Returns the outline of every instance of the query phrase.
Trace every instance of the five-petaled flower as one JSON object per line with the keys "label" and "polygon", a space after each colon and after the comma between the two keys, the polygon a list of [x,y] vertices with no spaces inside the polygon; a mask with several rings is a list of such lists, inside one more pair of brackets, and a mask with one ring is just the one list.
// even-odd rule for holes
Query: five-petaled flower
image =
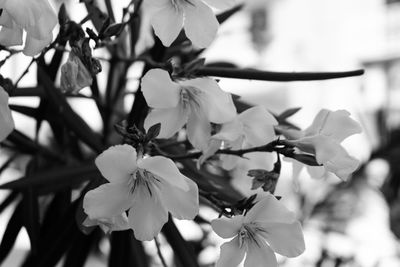
{"label": "five-petaled flower", "polygon": [[9,97],[7,93],[4,89],[4,88],[0,86],[0,141],[2,141],[13,131],[14,127],[14,122],[12,116],[11,111],[8,104]]}
{"label": "five-petaled flower", "polygon": [[[248,109],[237,115],[235,119],[222,125],[221,130],[216,134],[211,137],[208,148],[204,151],[203,155],[199,160],[200,164],[206,159],[216,152],[222,145],[227,148],[228,147],[235,150],[265,145],[276,138],[274,127],[278,123],[274,117],[262,106],[257,106]],[[221,155],[220,158],[222,162],[222,167],[225,169],[230,170],[234,168],[240,158],[236,156],[228,155]]]}
{"label": "five-petaled flower", "polygon": [[300,255],[305,249],[304,239],[300,223],[296,219],[294,213],[290,211],[271,194],[267,194],[264,198],[257,203],[244,215],[238,215],[231,218],[221,218],[213,220],[211,224],[214,231],[223,238],[233,238],[231,241],[224,243],[221,247],[220,257],[216,264],[216,267],[232,267],[237,266],[247,254],[244,263],[244,267],[262,267],[266,266],[271,267],[277,266],[277,260],[274,251],[282,255],[289,257],[295,257]]}
{"label": "five-petaled flower", "polygon": [[127,145],[116,145],[106,150],[96,158],[95,163],[101,173],[109,182],[87,193],[84,198],[83,207],[90,220],[97,221],[101,224],[106,224],[107,229],[116,229],[112,224],[115,218],[120,219],[121,214],[128,210],[128,220],[129,226],[134,232],[136,239],[141,240],[152,240],[159,232],[168,219],[168,212],[177,219],[193,219],[198,213],[198,187],[193,181],[181,174],[172,160],[159,156],[142,158],[138,158],[134,147]]}
{"label": "five-petaled flower", "polygon": [[210,78],[199,78],[177,81],[172,81],[167,71],[160,69],[152,69],[146,73],[141,82],[143,94],[148,105],[153,108],[146,118],[145,123],[145,128],[148,129],[154,124],[161,123],[161,129],[158,138],[170,138],[177,132],[187,123],[186,127],[188,139],[194,147],[203,150],[207,147],[208,142],[211,136],[211,126],[210,122],[217,123],[223,123],[232,120],[236,115],[236,109],[233,103],[231,95],[221,90],[216,81]]}
{"label": "five-petaled flower", "polygon": [[52,39],[52,31],[57,23],[57,16],[47,0],[0,0],[0,6],[1,10],[0,17],[0,25],[3,27],[0,31],[0,44],[7,46],[22,45],[23,29],[26,33],[25,46],[23,52],[26,56],[33,56],[41,52],[44,47],[51,43]]}
{"label": "five-petaled flower", "polygon": [[325,170],[333,173],[343,180],[347,179],[349,175],[357,169],[359,165],[359,160],[349,155],[340,143],[348,137],[362,131],[361,127],[359,123],[350,118],[350,113],[344,110],[332,111],[322,109],[317,115],[311,125],[305,131],[283,131],[284,135],[289,139],[287,142],[295,146],[304,152],[314,154],[318,163],[324,165],[321,167],[310,167],[309,170],[316,176],[322,176]]}
{"label": "five-petaled flower", "polygon": [[196,47],[203,48],[209,46],[216,36],[219,24],[212,10],[207,4],[217,9],[222,10],[232,7],[235,4],[236,0],[145,0],[144,5],[151,17],[150,22],[156,34],[165,46],[170,46],[172,42],[176,39],[183,27],[186,35]]}

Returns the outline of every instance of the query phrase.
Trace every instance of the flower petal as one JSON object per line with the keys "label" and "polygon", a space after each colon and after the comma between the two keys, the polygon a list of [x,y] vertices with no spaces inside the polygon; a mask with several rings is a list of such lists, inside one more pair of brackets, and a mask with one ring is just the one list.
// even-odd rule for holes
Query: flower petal
{"label": "flower petal", "polygon": [[194,87],[204,93],[200,95],[200,102],[201,108],[205,113],[209,121],[216,123],[224,123],[233,120],[236,116],[236,109],[233,103],[232,96],[228,93],[223,91],[215,80],[210,78],[198,78],[180,82],[184,86],[190,86]]}
{"label": "flower petal", "polygon": [[54,10],[49,4],[48,0],[37,0],[33,1],[19,0],[11,0],[5,1],[4,7],[12,18],[20,27],[25,29],[29,35],[33,38],[42,40],[44,39],[48,40],[51,33],[53,29],[57,23],[57,17]]}
{"label": "flower petal", "polygon": [[248,248],[246,258],[244,263],[244,267],[266,267],[264,266],[273,267],[277,267],[277,260],[275,254],[271,248],[264,242],[259,242],[258,246],[255,244],[250,243],[249,247]]}
{"label": "flower petal", "polygon": [[13,21],[11,17],[7,11],[3,9],[0,15],[0,25],[9,28],[9,29],[16,28],[15,22]]}
{"label": "flower petal", "polygon": [[238,139],[244,135],[243,123],[236,118],[233,120],[222,124],[221,130],[216,134],[212,136],[213,139],[217,139],[225,141],[234,142]]}
{"label": "flower petal", "polygon": [[40,53],[45,47],[51,43],[52,39],[52,34],[50,33],[47,37],[46,39],[36,39],[28,33],[27,34],[25,44],[23,51],[23,55],[24,54],[27,56],[34,56]]}
{"label": "flower petal", "polygon": [[181,129],[187,121],[187,113],[179,104],[177,107],[171,108],[157,108],[150,111],[145,120],[144,125],[145,129],[147,130],[152,126],[158,123],[161,123],[161,127],[160,132],[157,138],[170,138]]}
{"label": "flower petal", "polygon": [[0,126],[1,124],[0,131],[0,141],[2,141],[13,131],[14,127],[14,122],[12,116],[11,111],[9,107],[8,102],[9,97],[6,91],[0,85]]}
{"label": "flower petal", "polygon": [[153,239],[158,235],[162,227],[168,220],[168,213],[167,211],[159,199],[149,194],[145,186],[140,186],[135,190],[134,195],[134,199],[132,207],[129,211],[128,217],[130,226],[133,229],[135,238],[141,241],[149,241]]}
{"label": "flower petal", "polygon": [[324,164],[325,169],[330,172],[334,173],[336,175],[341,179],[344,181],[346,181],[350,175],[352,173],[356,170],[357,170],[360,164],[359,160],[347,154],[347,152],[343,149],[340,153],[326,162]]}
{"label": "flower petal", "polygon": [[296,218],[294,213],[290,211],[279,201],[271,194],[267,193],[263,198],[263,199],[256,203],[248,212],[245,216],[245,222],[269,222],[286,223],[290,223],[294,222]]}
{"label": "flower petal", "polygon": [[100,186],[93,190],[87,192],[84,197],[83,204],[83,209],[90,219],[99,219],[110,218],[121,214],[130,208],[132,204],[132,196],[130,193],[130,189],[126,183],[107,183]]}
{"label": "flower petal", "polygon": [[172,81],[167,71],[160,69],[151,69],[146,73],[142,79],[141,84],[142,91],[148,105],[153,108],[170,108],[175,107],[178,105],[180,98],[180,85]]}
{"label": "flower petal", "polygon": [[182,29],[184,20],[183,17],[184,15],[181,8],[175,8],[172,3],[168,3],[170,4],[164,5],[151,15],[150,23],[154,29],[155,35],[157,35],[163,44],[165,46],[169,47],[177,37]]}
{"label": "flower petal", "polygon": [[192,109],[189,116],[186,127],[188,139],[193,146],[198,149],[203,151],[207,149],[209,141],[211,137],[211,126],[203,111],[198,109],[194,110]]}
{"label": "flower petal", "polygon": [[318,179],[323,177],[326,171],[324,166],[306,166],[307,171],[312,178]]}
{"label": "flower petal", "polygon": [[186,182],[189,187],[189,191],[184,191],[179,188],[168,183],[161,183],[159,187],[159,197],[164,206],[172,215],[174,217],[181,220],[184,219],[189,220],[193,219],[198,214],[199,210],[199,204],[198,189],[197,184],[190,179],[185,177]]}
{"label": "flower petal", "polygon": [[112,183],[127,182],[130,178],[132,173],[137,169],[136,162],[136,150],[132,146],[124,144],[126,145],[119,145],[113,146],[109,148],[102,153],[96,158],[95,163],[97,167],[105,178]]}
{"label": "flower petal", "polygon": [[8,28],[3,26],[0,31],[0,44],[7,47],[10,46],[18,45],[22,45],[23,42],[22,38],[23,34],[23,32],[21,28],[14,27],[16,28]]}
{"label": "flower petal", "polygon": [[235,0],[203,0],[204,2],[213,7],[220,10],[225,10],[231,8],[237,4],[237,1]]}
{"label": "flower petal", "polygon": [[235,236],[239,233],[241,226],[242,228],[244,218],[242,215],[238,215],[231,218],[228,218],[222,217],[211,221],[211,225],[214,232],[223,238],[231,238]]}
{"label": "flower petal", "polygon": [[169,184],[187,192],[190,188],[187,182],[188,178],[181,174],[175,164],[171,159],[165,157],[159,156],[155,156],[153,157],[149,157],[138,161],[138,167],[146,170],[160,178],[161,178]]}
{"label": "flower petal", "polygon": [[346,110],[330,111],[323,108],[317,115],[310,127],[305,130],[307,136],[318,134],[324,135],[334,139],[340,143],[346,138],[352,135],[357,133],[361,133],[362,129],[359,123],[349,117],[350,113]]}
{"label": "flower petal", "polygon": [[215,38],[218,30],[219,24],[213,12],[210,7],[205,4],[201,1],[192,1],[192,4],[188,4],[183,6],[184,10],[184,27],[186,36],[192,41],[193,45],[199,48],[203,48],[208,47]]}
{"label": "flower petal", "polygon": [[259,232],[267,241],[273,250],[274,251],[282,255],[289,257],[296,257],[303,253],[305,249],[304,237],[303,235],[302,228],[299,222],[296,221],[290,224],[280,223],[263,223],[262,226],[266,231],[264,232]]}
{"label": "flower petal", "polygon": [[113,231],[121,231],[125,230],[130,229],[128,218],[125,212],[124,211],[121,215],[117,215],[113,217],[109,218],[91,220],[88,216],[82,224],[85,226],[89,227],[98,225],[105,233],[109,233]]}
{"label": "flower petal", "polygon": [[238,115],[239,120],[243,122],[246,139],[246,142],[252,146],[260,146],[268,143],[272,141],[276,138],[275,131],[273,126],[279,124],[276,120],[264,107],[260,106],[256,106],[245,111]]}
{"label": "flower petal", "polygon": [[220,252],[220,256],[216,263],[215,267],[233,267],[238,266],[243,259],[245,255],[245,251],[244,248],[240,248],[239,243],[239,239],[240,238],[236,237],[234,239],[221,245]]}

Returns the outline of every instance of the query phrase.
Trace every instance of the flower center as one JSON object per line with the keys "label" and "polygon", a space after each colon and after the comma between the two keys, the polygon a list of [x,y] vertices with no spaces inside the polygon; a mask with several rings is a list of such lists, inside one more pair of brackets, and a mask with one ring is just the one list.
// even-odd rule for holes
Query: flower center
{"label": "flower center", "polygon": [[144,186],[147,190],[150,196],[152,196],[152,188],[154,183],[156,182],[160,182],[161,181],[157,178],[150,172],[144,169],[137,169],[133,174],[132,172],[129,182],[130,189],[130,193],[133,194],[136,189],[141,186]]}
{"label": "flower center", "polygon": [[182,87],[180,93],[180,97],[182,105],[186,111],[187,108],[196,109],[200,107],[200,96],[202,93],[201,91],[194,87]]}
{"label": "flower center", "polygon": [[239,231],[238,235],[239,237],[239,245],[241,249],[244,245],[248,246],[251,242],[251,244],[255,244],[256,246],[261,247],[261,246],[260,242],[264,242],[261,239],[261,238],[257,232],[264,231],[265,231],[263,228],[259,227],[255,224],[254,223],[250,223],[248,224],[244,224]]}

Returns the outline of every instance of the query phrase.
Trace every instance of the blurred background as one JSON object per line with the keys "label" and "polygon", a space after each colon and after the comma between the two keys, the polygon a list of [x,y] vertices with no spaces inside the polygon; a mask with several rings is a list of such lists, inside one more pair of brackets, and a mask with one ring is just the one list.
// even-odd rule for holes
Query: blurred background
{"label": "blurred background", "polygon": [[[365,69],[365,74],[360,77],[323,81],[282,83],[221,79],[220,83],[222,88],[240,96],[245,101],[251,104],[260,104],[277,114],[288,108],[301,107],[300,111],[292,117],[291,121],[302,128],[307,127],[321,108],[334,110],[345,109],[351,112],[353,118],[361,123],[364,130],[362,134],[349,137],[343,144],[350,154],[362,160],[363,164],[350,181],[343,183],[336,177],[328,177],[318,180],[312,179],[304,169],[298,182],[292,180],[292,165],[285,161],[276,192],[291,210],[296,211],[303,224],[307,251],[300,257],[293,259],[279,258],[280,266],[350,266],[373,267],[400,266],[399,248],[400,226],[400,130],[400,0],[246,0],[244,9],[236,14],[221,26],[218,37],[209,49],[202,55],[209,62],[229,62],[241,67],[248,67],[274,71],[299,72],[326,71],[345,71],[361,68]],[[199,260],[202,266],[211,266],[217,258],[222,240],[212,232],[209,226],[177,221],[183,235],[195,244],[202,241],[204,248],[199,253]],[[256,192],[250,190],[251,181],[243,170],[265,166],[266,161],[253,154],[251,159],[233,171],[233,185],[248,197]],[[14,80],[22,74],[30,59],[21,55],[1,68],[1,74]],[[91,101],[73,100],[77,111],[96,129],[101,129],[99,114],[90,112]],[[14,266],[29,248],[27,233],[22,230],[13,252],[3,266]],[[84,7],[76,1],[52,1],[53,6],[57,10],[61,3],[65,3],[73,19],[80,20],[86,16]],[[34,121],[14,112],[17,128],[34,134]],[[92,257],[86,266],[106,266],[105,256],[110,244],[100,243],[99,251],[105,253]],[[8,170],[2,182],[21,176],[21,166],[16,166]],[[4,231],[13,207],[9,207],[0,217],[0,237]],[[12,99],[13,103],[37,105],[36,99]],[[218,214],[207,207],[200,212],[206,218],[215,218]],[[154,266],[160,266],[155,248],[150,242],[146,249],[155,256]],[[28,74],[20,84],[25,86],[34,85],[35,77]],[[137,66],[133,66],[131,71],[132,89],[137,85]],[[127,1],[113,1],[115,11],[121,10]],[[166,244],[163,251],[167,259],[172,258],[172,251]],[[126,103],[129,107],[133,98],[127,94]],[[97,57],[107,56],[101,51],[96,49]],[[142,39],[143,47],[152,40]],[[0,160],[6,161],[3,155]]]}

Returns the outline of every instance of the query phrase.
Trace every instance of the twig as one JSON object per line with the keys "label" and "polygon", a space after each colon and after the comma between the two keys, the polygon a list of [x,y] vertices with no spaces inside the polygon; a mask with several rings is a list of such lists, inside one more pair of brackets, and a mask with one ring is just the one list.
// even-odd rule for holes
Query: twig
{"label": "twig", "polygon": [[160,259],[163,266],[164,267],[168,267],[168,265],[167,265],[165,260],[163,256],[160,248],[160,244],[157,237],[154,238],[154,239],[157,249],[157,253]]}
{"label": "twig", "polygon": [[223,77],[227,78],[246,79],[252,80],[273,81],[279,81],[283,82],[294,81],[302,81],[323,80],[330,79],[343,78],[363,75],[365,71],[361,69],[352,71],[340,72],[282,72],[262,71],[251,69],[235,69],[231,68],[211,67],[204,67],[197,70],[196,74],[200,75],[209,76]]}
{"label": "twig", "polygon": [[17,88],[19,83],[26,74],[28,73],[31,66],[36,60],[35,58],[32,58],[31,62],[28,65],[25,70],[17,80],[14,85],[14,88]]}

